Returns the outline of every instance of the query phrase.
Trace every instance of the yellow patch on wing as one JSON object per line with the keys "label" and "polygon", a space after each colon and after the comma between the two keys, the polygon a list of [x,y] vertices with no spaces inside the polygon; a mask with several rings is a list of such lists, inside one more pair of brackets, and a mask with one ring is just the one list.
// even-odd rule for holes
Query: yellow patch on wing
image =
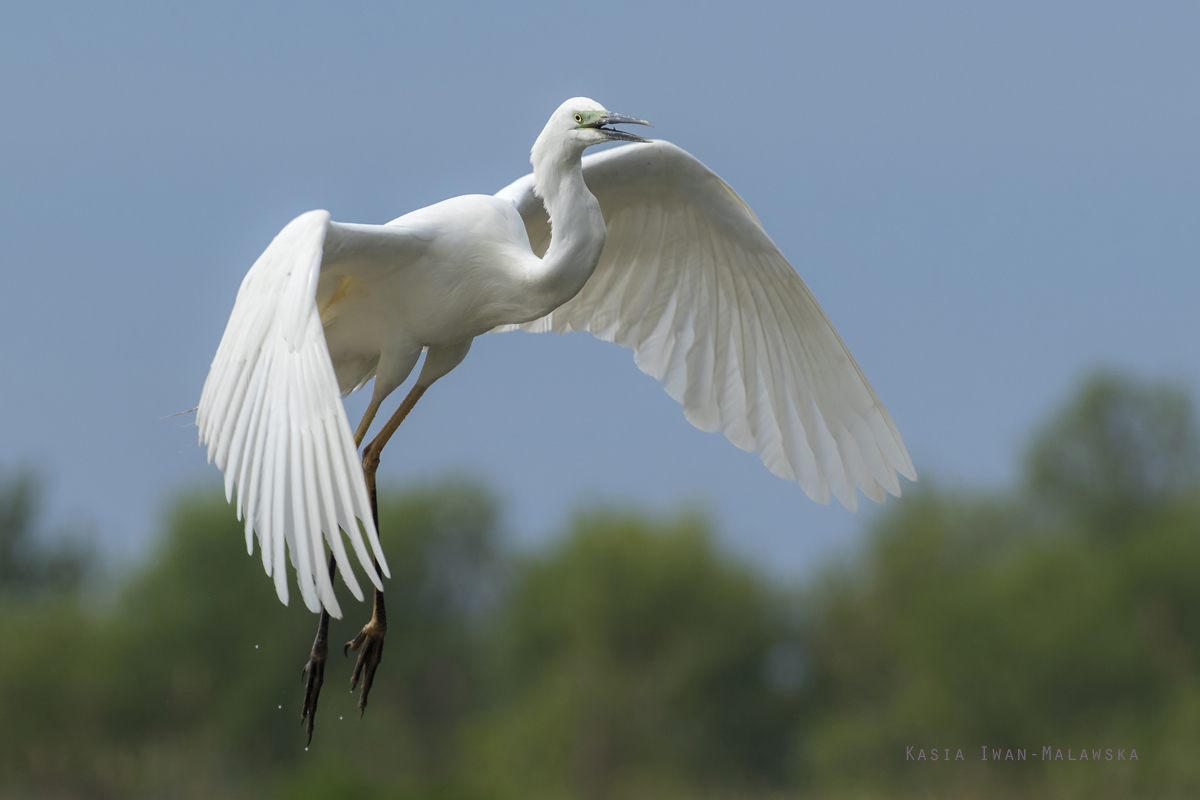
{"label": "yellow patch on wing", "polygon": [[334,305],[351,291],[357,282],[352,276],[344,276],[331,296],[319,310],[321,321],[323,325],[329,323],[334,316],[331,310]]}

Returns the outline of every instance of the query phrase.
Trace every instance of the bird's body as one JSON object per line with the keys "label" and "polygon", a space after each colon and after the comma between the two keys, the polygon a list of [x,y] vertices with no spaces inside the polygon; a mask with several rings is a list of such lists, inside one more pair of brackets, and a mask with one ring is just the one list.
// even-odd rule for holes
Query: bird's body
{"label": "bird's body", "polygon": [[383,226],[329,225],[316,298],[334,363],[362,344],[376,352],[386,337],[402,335],[418,345],[446,346],[487,332],[485,318],[504,317],[521,298],[514,285],[524,265],[517,242],[528,239],[516,210],[489,196],[472,195],[452,199],[412,212]]}
{"label": "bird's body", "polygon": [[[423,349],[459,351],[473,339],[502,325],[526,322],[544,316],[574,294],[594,269],[603,243],[603,222],[600,218],[599,245],[579,259],[578,278],[573,282],[558,273],[547,274],[543,260],[533,255],[523,219],[511,202],[494,196],[465,195],[416,210],[382,226],[328,223],[316,300],[341,391],[350,392],[375,376],[384,395],[403,382]],[[426,367],[429,379],[436,364]]]}
{"label": "bird's body", "polygon": [[519,215],[513,207],[493,197],[476,195],[454,198],[411,213],[380,227],[329,223],[316,297],[330,353],[342,392],[358,388],[378,372],[378,380],[393,387],[402,384],[424,347],[453,348],[522,313],[530,300],[522,290],[528,265],[520,247],[529,252],[528,238]]}
{"label": "bird's body", "polygon": [[543,257],[532,250],[525,223],[513,202],[499,196],[463,195],[411,212],[383,226],[330,224],[326,232],[316,300],[341,391],[348,392],[375,376],[374,399],[381,400],[404,381],[425,347],[430,350],[420,379],[428,385],[460,362],[473,338],[503,325],[525,323],[545,316],[578,293],[597,266],[607,233],[599,204],[587,188],[579,155],[564,151],[549,125],[534,147],[535,174],[542,199],[564,222],[554,250]]}
{"label": "bird's body", "polygon": [[[415,391],[367,450],[371,491],[379,451],[421,392],[464,359],[474,338],[493,330],[586,331],[634,349],[638,367],[661,380],[695,426],[723,432],[739,448],[758,451],[768,467],[823,503],[833,494],[853,509],[856,486],[877,502],[900,491],[896,472],[915,478],[911,462],[891,419],[813,297],[737,194],[695,158],[667,142],[649,142],[605,126],[640,121],[613,115],[586,98],[575,98],[556,110],[532,149],[533,172],[494,195],[457,196],[378,226],[330,222],[327,211],[308,212],[287,225],[248,272],[203,391],[197,423],[245,519],[247,548],[257,531],[266,569],[286,603],[285,543],[307,606],[340,616],[330,577],[322,567],[325,540],[351,592],[362,598],[338,531],[344,531],[372,582],[382,588],[355,518],[360,520],[381,572],[387,573],[355,452],[383,400],[403,382],[426,351]],[[339,397],[375,377],[369,409],[353,438]],[[619,139],[641,142],[583,158],[586,146]]]}

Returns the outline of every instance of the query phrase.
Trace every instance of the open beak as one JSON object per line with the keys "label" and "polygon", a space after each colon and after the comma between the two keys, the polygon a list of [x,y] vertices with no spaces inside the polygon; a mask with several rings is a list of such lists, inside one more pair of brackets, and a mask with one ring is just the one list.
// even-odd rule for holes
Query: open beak
{"label": "open beak", "polygon": [[652,127],[650,123],[640,119],[613,113],[608,113],[590,126],[600,130],[611,141],[649,142],[649,140],[631,133],[614,129],[608,126],[623,124],[634,124]]}

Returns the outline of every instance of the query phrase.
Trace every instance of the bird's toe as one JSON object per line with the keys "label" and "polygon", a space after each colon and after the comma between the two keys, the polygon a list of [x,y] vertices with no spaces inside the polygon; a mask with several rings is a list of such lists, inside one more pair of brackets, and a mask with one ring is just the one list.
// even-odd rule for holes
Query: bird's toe
{"label": "bird's toe", "polygon": [[344,653],[354,649],[358,654],[350,683],[351,693],[358,687],[360,694],[358,705],[361,717],[366,708],[375,673],[381,661],[386,630],[374,617],[354,639],[346,644]]}

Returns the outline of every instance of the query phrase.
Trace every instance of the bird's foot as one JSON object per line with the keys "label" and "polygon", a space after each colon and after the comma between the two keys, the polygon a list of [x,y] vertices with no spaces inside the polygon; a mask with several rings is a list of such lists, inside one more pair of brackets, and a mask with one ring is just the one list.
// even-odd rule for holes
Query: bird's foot
{"label": "bird's foot", "polygon": [[305,680],[305,690],[301,718],[305,725],[308,740],[306,746],[311,743],[319,695],[323,684],[325,666],[328,655],[328,645],[327,636],[329,615],[326,611],[322,611],[317,635],[314,641],[309,660],[304,667],[302,674]]}
{"label": "bird's foot", "polygon": [[344,646],[344,655],[348,655],[349,649],[359,652],[351,679],[351,693],[362,680],[358,705],[361,717],[366,708],[375,673],[381,660],[387,627],[386,617],[379,611],[378,603],[371,619],[354,639]]}

